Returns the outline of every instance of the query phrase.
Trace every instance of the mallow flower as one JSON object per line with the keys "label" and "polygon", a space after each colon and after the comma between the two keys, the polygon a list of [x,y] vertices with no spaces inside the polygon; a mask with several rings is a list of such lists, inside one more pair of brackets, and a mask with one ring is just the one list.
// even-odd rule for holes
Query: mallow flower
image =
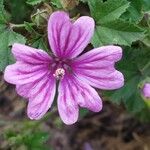
{"label": "mallow flower", "polygon": [[[18,94],[28,99],[27,114],[30,119],[40,119],[48,111],[52,104],[57,90],[58,94],[57,101],[59,115],[65,124],[72,124],[76,122],[78,118],[79,111],[79,107],[86,108],[94,112],[99,112],[102,108],[102,101],[95,89],[93,87],[105,90],[112,90],[117,89],[123,86],[124,82],[124,78],[121,72],[117,71],[114,66],[116,62],[120,60],[122,56],[122,49],[118,46],[113,46],[113,45],[96,48],[88,52],[81,54],[90,41],[92,36],[93,36],[95,23],[93,19],[87,16],[83,16],[79,18],[74,22],[70,19],[68,14],[61,11],[57,11],[52,14],[49,19],[48,24],[48,35],[49,43],[51,47],[53,54],[51,55],[40,49],[36,49],[22,44],[16,43],[12,46],[12,51],[17,63],[7,66],[4,73],[4,79],[8,82],[16,85],[16,89]],[[56,83],[58,83],[58,90],[57,88]]]}
{"label": "mallow flower", "polygon": [[146,99],[150,99],[150,83],[145,83],[142,89],[142,94]]}

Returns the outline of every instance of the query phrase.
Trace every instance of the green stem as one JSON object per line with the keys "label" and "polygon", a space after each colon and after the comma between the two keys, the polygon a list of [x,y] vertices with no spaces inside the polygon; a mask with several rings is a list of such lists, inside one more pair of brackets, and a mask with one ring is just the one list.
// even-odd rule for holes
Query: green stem
{"label": "green stem", "polygon": [[[16,28],[23,28],[27,25],[23,24],[15,24],[11,23],[9,24],[11,29]],[[36,24],[32,23],[29,23],[30,26],[34,26]]]}

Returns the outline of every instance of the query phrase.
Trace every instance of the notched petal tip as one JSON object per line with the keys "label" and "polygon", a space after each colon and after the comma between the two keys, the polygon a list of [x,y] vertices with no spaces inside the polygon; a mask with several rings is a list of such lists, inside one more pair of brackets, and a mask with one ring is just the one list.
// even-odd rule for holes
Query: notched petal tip
{"label": "notched petal tip", "polygon": [[[66,103],[67,104],[63,104],[65,103],[65,99],[63,99],[59,94],[58,101],[58,111],[62,121],[67,125],[71,125],[75,123],[76,122],[77,122],[79,114],[79,107],[76,105],[70,105],[70,106]],[[70,101],[72,101],[71,99]]]}
{"label": "notched petal tip", "polygon": [[[55,17],[59,17],[62,16],[60,17],[67,16],[69,17],[69,14],[67,12],[63,11],[56,11],[51,14],[49,19],[53,17],[55,18]],[[58,18],[56,18],[56,19],[57,19]]]}
{"label": "notched petal tip", "polygon": [[7,69],[8,71],[8,66],[7,66],[4,71],[4,76],[3,76],[5,81],[9,82],[7,81],[8,79],[8,75],[7,71],[8,73]]}
{"label": "notched petal tip", "polygon": [[116,70],[115,66],[115,62],[119,61],[122,57],[122,48],[118,46],[108,45],[110,46],[104,46],[97,48],[94,49],[84,54],[77,58],[74,62],[74,71],[75,71],[77,76],[83,81],[86,82],[92,86],[100,89],[107,90],[113,90],[119,88],[121,88],[124,84],[124,77],[122,73]]}
{"label": "notched petal tip", "polygon": [[102,111],[103,105],[103,103],[101,99],[94,100],[95,102],[95,107],[94,105],[95,108],[91,110],[94,112],[98,112]]}
{"label": "notched petal tip", "polygon": [[33,119],[38,120],[42,118],[50,108],[52,105],[54,99],[56,88],[56,86],[55,81],[48,76],[46,77],[39,82],[37,83],[36,87],[32,88],[32,86],[29,94],[28,92],[29,100],[27,110],[27,114],[30,119]]}
{"label": "notched petal tip", "polygon": [[4,80],[9,83],[14,84],[14,83],[11,77],[12,77],[11,73],[13,69],[13,66],[15,65],[10,65],[6,67],[4,71]]}
{"label": "notched petal tip", "polygon": [[71,59],[79,55],[89,43],[94,33],[94,29],[95,23],[93,19],[93,18],[86,16],[79,17],[76,21],[72,22],[70,17],[69,16],[66,12],[58,11],[59,12],[54,12],[50,17],[48,23],[48,37],[51,48],[55,56],[56,55],[58,57]]}
{"label": "notched petal tip", "polygon": [[116,54],[118,55],[118,59],[115,61],[117,61],[121,60],[123,55],[123,51],[121,47],[119,46],[114,46],[114,49],[116,49]]}
{"label": "notched petal tip", "polygon": [[17,46],[21,44],[19,43],[13,43],[12,48],[13,49]]}
{"label": "notched petal tip", "polygon": [[35,106],[31,107],[33,106],[31,106],[33,102],[31,101],[33,100],[29,99],[27,110],[27,116],[32,120],[40,120],[46,113],[51,106],[50,105],[47,109],[46,106],[41,109],[41,106],[44,105],[44,101],[43,103],[42,101],[39,107],[37,103],[37,107]]}
{"label": "notched petal tip", "polygon": [[52,33],[51,26],[55,25],[55,23],[61,22],[62,20],[62,22],[66,20],[68,20],[66,21],[70,20],[69,15],[67,12],[61,11],[57,11],[53,13],[52,13],[49,18],[48,21],[48,30],[49,34],[51,31]]}
{"label": "notched petal tip", "polygon": [[102,53],[106,53],[109,57],[112,57],[112,61],[114,58],[114,62],[116,62],[122,59],[123,51],[121,47],[119,46],[111,45],[107,45],[109,46],[103,46],[99,48],[104,52]]}
{"label": "notched petal tip", "polygon": [[[98,113],[98,112],[102,111],[103,105],[102,100],[100,99],[95,99],[93,100],[95,101],[91,100],[86,101],[84,104],[79,102],[80,103],[78,103],[80,107],[85,108],[86,108],[91,111],[94,112]],[[92,102],[87,102],[90,101],[94,101],[91,103]]]}
{"label": "notched petal tip", "polygon": [[67,78],[63,78],[63,79],[60,83],[58,89],[58,97],[57,101],[58,105],[58,111],[61,118],[64,123],[68,125],[74,124],[78,119],[79,112],[79,108],[77,102],[71,95],[72,95],[71,93],[73,92],[69,86],[68,87],[68,83],[66,79]]}
{"label": "notched petal tip", "polygon": [[[95,23],[94,19],[92,17],[86,16],[82,16],[78,18],[74,23],[74,24],[78,24],[81,25],[82,24],[81,28],[82,26],[83,28],[86,27],[88,31],[89,28],[91,33],[92,32],[94,33]],[[93,34],[91,34],[91,35],[92,35]]]}
{"label": "notched petal tip", "polygon": [[78,95],[77,100],[80,107],[86,108],[90,110],[91,111],[95,112],[99,112],[101,111],[103,106],[102,101],[102,100],[94,88],[88,85],[84,86],[86,87],[83,86],[81,90],[80,88],[82,94],[80,95],[76,94]]}
{"label": "notched petal tip", "polygon": [[22,48],[22,46],[26,46],[24,44],[16,43],[15,42],[12,46],[12,49],[11,50],[14,55],[16,53],[18,49]]}
{"label": "notched petal tip", "polygon": [[29,111],[28,113],[27,111],[27,116],[32,120],[39,120],[45,115],[40,115],[43,113],[36,112],[38,113],[33,113]]}
{"label": "notched petal tip", "polygon": [[71,125],[77,122],[78,118],[78,112],[79,114],[78,109],[80,108],[71,108],[71,111],[70,112],[65,112],[68,113],[69,114],[65,114],[66,113],[64,112],[63,111],[64,114],[61,115],[60,115],[63,122],[67,125]]}
{"label": "notched petal tip", "polygon": [[120,88],[124,86],[124,81],[125,83],[124,79],[125,81],[124,76],[120,71],[120,82],[121,80]]}
{"label": "notched petal tip", "polygon": [[124,76],[121,72],[117,71],[114,73],[114,78],[115,76],[114,80],[116,80],[116,84],[115,82],[114,86],[111,86],[113,87],[109,90],[113,90],[121,88],[124,86]]}

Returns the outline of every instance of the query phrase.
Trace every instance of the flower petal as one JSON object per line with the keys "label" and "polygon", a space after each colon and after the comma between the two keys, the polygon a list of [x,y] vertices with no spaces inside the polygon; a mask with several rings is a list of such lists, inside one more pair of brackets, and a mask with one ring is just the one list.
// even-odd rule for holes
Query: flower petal
{"label": "flower petal", "polygon": [[28,94],[31,89],[30,86],[31,88],[33,83],[28,83],[30,84],[16,85],[16,88],[17,94],[25,98],[29,98]]}
{"label": "flower petal", "polygon": [[43,117],[43,116],[48,110],[51,106],[54,99],[55,94],[56,90],[56,84],[54,78],[49,76],[45,77],[39,82],[37,83],[33,86],[31,86],[29,92],[28,90],[28,95],[29,99],[27,111],[28,117],[31,119],[35,119],[37,120]]}
{"label": "flower petal", "polygon": [[150,83],[145,83],[143,87],[142,92],[144,97],[150,99]]}
{"label": "flower petal", "polygon": [[73,94],[73,93],[74,92],[69,89],[70,88],[66,79],[65,78],[60,82],[58,90],[59,93],[58,98],[58,108],[59,114],[64,123],[68,125],[72,124],[76,122],[78,118],[79,110],[77,102],[76,103],[75,98]]}
{"label": "flower petal", "polygon": [[48,80],[52,79],[51,80],[55,79],[54,78],[51,74],[50,76],[50,72],[49,75],[46,75],[44,77],[42,76],[37,80],[34,81],[29,83],[16,85],[16,90],[19,95],[26,98],[32,97],[30,96],[34,94],[31,93],[36,93],[34,91],[38,90],[38,86],[40,88],[39,86],[43,83],[44,80],[42,80],[48,77],[46,76],[49,76],[49,78]]}
{"label": "flower petal", "polygon": [[18,85],[30,83],[38,80],[45,76],[48,72],[49,71],[48,69],[48,65],[43,65],[45,64],[39,65],[35,65],[29,64],[22,62],[17,61],[15,64],[7,66],[4,73],[4,79],[8,82],[12,84],[20,84]]}
{"label": "flower petal", "polygon": [[102,102],[100,98],[97,93],[92,87],[85,83],[84,84],[79,80],[75,77],[71,76],[66,76],[61,82],[59,88],[58,103],[58,107],[59,113],[64,123],[68,124],[72,124],[76,122],[78,117],[78,105],[82,107],[87,108],[92,111],[97,112],[99,112],[102,108]]}
{"label": "flower petal", "polygon": [[72,67],[76,75],[84,82],[86,82],[92,86],[96,87],[97,88],[110,90],[119,88],[123,86],[124,84],[124,78],[121,72],[117,71],[114,66],[115,66],[115,62],[119,61],[121,59],[122,55],[122,50],[120,47],[116,46],[102,46],[104,47],[97,48],[86,53],[79,57],[73,62]]}
{"label": "flower petal", "polygon": [[17,84],[21,85],[23,84],[27,84],[34,81],[38,80],[46,75],[50,70],[50,64],[51,64],[53,60],[52,59],[47,53],[42,50],[35,49],[21,44],[14,44],[12,50],[13,53],[15,58],[17,59],[17,62],[15,64],[7,66],[4,73],[4,77],[6,81],[13,84]]}
{"label": "flower petal", "polygon": [[48,25],[48,34],[49,42],[51,46],[53,53],[57,56],[63,58],[73,58],[80,54],[84,49],[90,41],[92,36],[94,32],[94,21],[91,17],[85,16],[81,17],[78,19],[73,23],[71,21],[67,13],[59,11],[58,12],[54,12],[50,17]]}
{"label": "flower petal", "polygon": [[72,79],[72,82],[69,83],[73,86],[74,86],[73,90],[75,91],[76,99],[80,107],[88,108],[90,110],[94,112],[98,112],[101,111],[102,107],[102,101],[95,89],[90,86],[90,85],[85,82],[83,82],[77,78]]}
{"label": "flower petal", "polygon": [[53,61],[53,60],[47,53],[42,50],[38,50],[21,44],[14,44],[12,50],[13,53],[17,61],[16,63],[7,67],[6,67],[4,75],[5,80],[10,83],[15,84],[16,84],[17,93],[22,96],[29,99],[27,112],[30,119],[40,119],[48,110],[51,106],[52,103],[54,99],[56,88],[55,78],[53,76],[52,70],[50,66],[52,65]]}
{"label": "flower petal", "polygon": [[20,61],[32,64],[43,64],[48,63],[52,61],[52,59],[45,51],[38,49],[33,48],[22,44],[17,43],[13,44],[12,51],[12,52],[17,61]]}
{"label": "flower petal", "polygon": [[55,95],[56,87],[55,79],[50,72],[49,74],[44,76],[44,78],[41,77],[39,80],[34,81],[34,82],[22,85],[18,85],[16,86],[17,92],[20,95],[24,97],[29,99],[28,104],[27,112],[30,119],[37,119],[35,120],[42,118],[42,117],[48,110],[51,106]]}

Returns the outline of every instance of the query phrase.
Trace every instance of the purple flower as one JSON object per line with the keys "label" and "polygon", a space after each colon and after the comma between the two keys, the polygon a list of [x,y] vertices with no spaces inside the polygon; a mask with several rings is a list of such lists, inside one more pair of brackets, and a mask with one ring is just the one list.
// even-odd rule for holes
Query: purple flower
{"label": "purple flower", "polygon": [[150,83],[145,83],[142,90],[142,93],[145,98],[150,99]]}
{"label": "purple flower", "polygon": [[79,18],[73,24],[67,13],[58,11],[53,13],[50,17],[48,24],[48,37],[51,48],[54,55],[52,56],[48,55],[45,51],[38,49],[33,48],[20,44],[14,44],[12,48],[12,52],[17,61],[16,63],[7,67],[5,71],[4,76],[5,80],[10,83],[16,85],[16,89],[19,95],[29,99],[28,104],[27,113],[30,119],[40,119],[48,110],[51,106],[55,96],[56,90],[56,81],[59,81],[58,90],[58,96],[57,101],[59,114],[64,123],[68,124],[72,124],[76,122],[78,118],[79,110],[79,106],[83,107],[95,112],[99,112],[102,108],[102,101],[95,89],[93,87],[107,90],[111,90],[119,88],[123,86],[124,82],[124,78],[122,74],[114,68],[115,63],[121,59],[122,55],[122,49],[117,46],[105,46],[91,50],[91,51],[79,56],[83,51],[90,41],[92,36],[94,32],[94,21],[91,17],[85,16]]}

